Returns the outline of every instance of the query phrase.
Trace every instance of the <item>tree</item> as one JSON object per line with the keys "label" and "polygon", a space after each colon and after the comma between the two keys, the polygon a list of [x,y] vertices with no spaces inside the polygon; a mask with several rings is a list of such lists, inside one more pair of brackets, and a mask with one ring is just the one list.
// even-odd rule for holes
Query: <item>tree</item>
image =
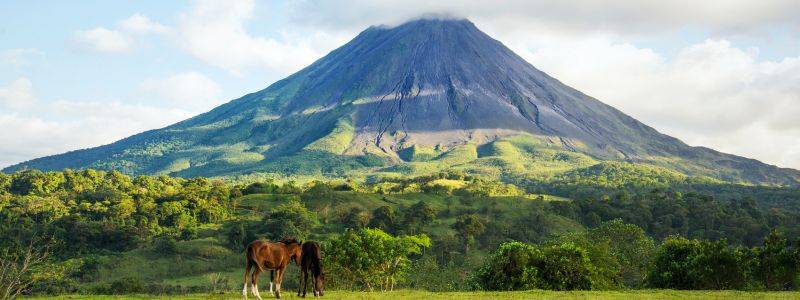
{"label": "tree", "polygon": [[360,284],[364,288],[371,290],[378,288],[384,291],[393,289],[396,284],[403,280],[408,271],[410,264],[409,255],[416,254],[421,254],[423,249],[431,246],[430,240],[426,235],[400,236],[396,237],[378,229],[362,229],[357,231],[353,230],[348,230],[343,234],[331,240],[330,245],[326,247],[326,263],[330,272],[337,275],[331,277],[339,277],[354,283]]}
{"label": "tree", "polygon": [[355,229],[360,229],[366,227],[370,220],[370,214],[361,207],[354,207],[348,210],[342,218],[341,222],[346,228]]}
{"label": "tree", "polygon": [[0,253],[0,298],[5,299],[14,299],[31,286],[34,281],[32,271],[45,263],[49,256],[48,242],[38,238],[32,238],[27,247],[18,251],[13,251],[9,249],[4,249],[3,253]]}
{"label": "tree", "polygon": [[396,210],[390,206],[386,205],[377,208],[373,211],[371,219],[368,226],[372,228],[376,228],[390,233],[396,233],[398,228],[399,222]]}
{"label": "tree", "polygon": [[755,269],[755,275],[764,285],[768,290],[789,290],[795,288],[797,284],[795,280],[800,273],[800,253],[797,249],[793,249],[789,245],[787,239],[783,235],[776,231],[772,231],[765,239],[763,247],[755,248],[757,259],[757,265]]}
{"label": "tree", "polygon": [[492,253],[484,263],[482,267],[475,272],[475,278],[476,282],[482,289],[489,290],[528,290],[537,288],[539,286],[538,277],[538,270],[535,262],[541,260],[541,251],[536,247],[529,244],[518,242],[508,242],[500,245],[498,249]]}
{"label": "tree", "polygon": [[257,194],[272,194],[278,192],[279,186],[274,183],[271,179],[265,182],[256,182],[249,185],[245,187],[242,191],[242,195]]}
{"label": "tree", "polygon": [[38,170],[26,170],[12,175],[12,179],[10,183],[9,190],[13,193],[19,195],[34,195],[45,196],[55,191],[60,187],[64,180],[63,174],[59,172],[50,172],[46,173]]}
{"label": "tree", "polygon": [[290,202],[279,205],[266,214],[262,221],[263,229],[268,237],[275,240],[286,237],[292,237],[303,240],[307,238],[315,228],[321,225],[315,213],[310,211],[298,201],[290,201]]}
{"label": "tree", "polygon": [[461,215],[452,226],[452,227],[462,241],[464,248],[464,253],[468,253],[471,245],[474,243],[475,237],[483,233],[485,229],[485,222],[483,218],[476,214]]}
{"label": "tree", "polygon": [[605,243],[610,247],[611,255],[617,260],[620,269],[619,271],[626,286],[635,288],[640,286],[644,283],[645,275],[650,265],[652,253],[655,249],[653,239],[647,236],[644,230],[633,224],[627,224],[616,218],[615,220],[603,223],[598,227],[590,230],[588,234],[589,240],[594,244],[601,244]]}
{"label": "tree", "polygon": [[244,249],[248,242],[248,238],[247,233],[245,229],[244,222],[236,222],[228,231],[227,235],[228,245],[231,249],[240,250]]}
{"label": "tree", "polygon": [[433,222],[436,218],[436,211],[426,202],[421,200],[408,208],[404,215],[405,216],[404,221],[405,228],[411,233],[413,234],[422,232],[424,227],[428,225]]}

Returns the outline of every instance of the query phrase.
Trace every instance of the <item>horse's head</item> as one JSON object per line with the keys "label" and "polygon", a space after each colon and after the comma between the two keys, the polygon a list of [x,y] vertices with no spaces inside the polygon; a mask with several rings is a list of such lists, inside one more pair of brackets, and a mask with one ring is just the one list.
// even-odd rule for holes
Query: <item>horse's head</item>
{"label": "horse's head", "polygon": [[288,238],[284,238],[278,241],[286,246],[290,260],[294,261],[299,267],[301,263],[302,250],[301,245],[302,247],[302,242],[297,241],[296,239]]}

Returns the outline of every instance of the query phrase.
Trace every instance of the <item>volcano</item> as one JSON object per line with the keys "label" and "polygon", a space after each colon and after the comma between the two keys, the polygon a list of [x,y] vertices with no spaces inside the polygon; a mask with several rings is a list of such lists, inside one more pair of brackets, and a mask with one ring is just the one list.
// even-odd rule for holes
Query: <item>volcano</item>
{"label": "volcano", "polygon": [[358,170],[381,171],[420,161],[432,161],[458,155],[455,151],[469,145],[474,146],[474,157],[464,157],[459,164],[468,165],[472,159],[479,159],[487,146],[511,137],[528,139],[530,146],[517,155],[536,155],[538,147],[583,155],[595,161],[618,160],[664,166],[689,175],[703,175],[723,180],[765,184],[798,185],[800,171],[767,165],[754,160],[687,145],[675,138],[665,135],[610,106],[564,84],[532,66],[501,43],[482,32],[471,22],[461,19],[419,19],[395,27],[372,26],[349,42],[296,73],[271,85],[265,89],[236,99],[205,113],[167,127],[138,134],[108,145],[31,160],[5,169],[11,171],[29,168],[52,170],[67,168],[115,169],[134,174],[169,174],[181,176],[216,176],[256,172],[333,174],[339,175]]}

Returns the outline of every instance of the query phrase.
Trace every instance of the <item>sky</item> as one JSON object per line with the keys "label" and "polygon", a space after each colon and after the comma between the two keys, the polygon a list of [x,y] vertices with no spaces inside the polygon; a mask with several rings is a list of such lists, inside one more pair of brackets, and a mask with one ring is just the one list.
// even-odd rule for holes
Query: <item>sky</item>
{"label": "sky", "polygon": [[0,1],[0,167],[42,156],[107,144],[133,134],[169,125],[251,92],[257,91],[315,61],[373,24],[397,25],[405,21],[429,15],[465,18],[546,73],[692,146],[703,146],[781,166],[800,169],[800,17],[800,1],[750,1],[728,0],[684,1],[617,0],[603,1],[469,1],[431,0],[277,1],[230,0],[222,1],[29,1]]}

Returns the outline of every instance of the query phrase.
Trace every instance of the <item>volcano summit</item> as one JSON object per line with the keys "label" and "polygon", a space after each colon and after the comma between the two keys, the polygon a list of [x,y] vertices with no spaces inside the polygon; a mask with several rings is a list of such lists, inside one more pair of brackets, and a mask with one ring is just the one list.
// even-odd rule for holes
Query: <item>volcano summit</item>
{"label": "volcano summit", "polygon": [[346,44],[298,72],[259,91],[229,102],[203,114],[167,127],[138,134],[108,145],[31,160],[3,170],[83,168],[118,169],[127,173],[213,176],[260,172],[342,175],[352,171],[399,172],[434,170],[441,167],[457,167],[475,171],[485,167],[497,168],[502,172],[516,172],[507,165],[523,160],[522,171],[555,164],[554,170],[568,170],[570,166],[586,166],[606,160],[619,160],[656,165],[690,175],[701,175],[727,181],[788,185],[798,185],[800,171],[775,167],[754,160],[687,145],[677,139],[663,134],[608,105],[565,85],[529,64],[498,41],[491,38],[467,20],[420,19],[394,27],[370,27]]}

